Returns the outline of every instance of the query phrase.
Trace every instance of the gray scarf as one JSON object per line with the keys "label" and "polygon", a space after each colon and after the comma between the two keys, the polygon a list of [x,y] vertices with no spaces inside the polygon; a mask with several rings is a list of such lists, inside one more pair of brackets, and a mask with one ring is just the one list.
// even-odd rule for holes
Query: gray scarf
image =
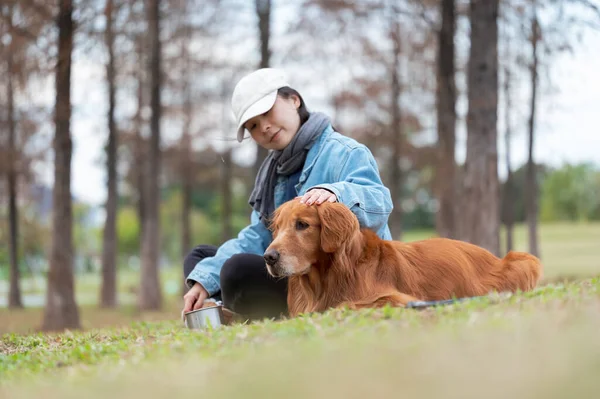
{"label": "gray scarf", "polygon": [[249,199],[249,204],[257,211],[262,222],[266,225],[270,222],[270,218],[275,209],[274,204],[274,188],[276,184],[278,175],[288,176],[293,174],[302,168],[306,159],[307,153],[319,136],[330,123],[329,117],[322,113],[317,112],[310,114],[308,119],[300,128],[291,141],[283,150],[273,151],[265,158],[257,174],[255,185]]}

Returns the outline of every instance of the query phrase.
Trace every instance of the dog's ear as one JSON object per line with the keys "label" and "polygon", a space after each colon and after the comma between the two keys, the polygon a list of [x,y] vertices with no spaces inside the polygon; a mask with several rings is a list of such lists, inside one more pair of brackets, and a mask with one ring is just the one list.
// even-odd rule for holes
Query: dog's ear
{"label": "dog's ear", "polygon": [[354,214],[344,205],[340,203],[332,203],[327,202],[316,206],[321,224],[321,247],[324,252],[329,253],[336,252],[344,243],[349,242],[352,237],[360,229],[358,220]]}

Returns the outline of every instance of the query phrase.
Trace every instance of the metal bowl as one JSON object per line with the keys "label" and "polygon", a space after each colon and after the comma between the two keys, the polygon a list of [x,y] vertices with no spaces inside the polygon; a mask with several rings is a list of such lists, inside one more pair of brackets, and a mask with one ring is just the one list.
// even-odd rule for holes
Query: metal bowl
{"label": "metal bowl", "polygon": [[187,328],[192,329],[218,329],[224,324],[223,319],[223,315],[222,304],[216,303],[213,305],[204,307],[200,309],[191,311],[184,314],[184,321]]}

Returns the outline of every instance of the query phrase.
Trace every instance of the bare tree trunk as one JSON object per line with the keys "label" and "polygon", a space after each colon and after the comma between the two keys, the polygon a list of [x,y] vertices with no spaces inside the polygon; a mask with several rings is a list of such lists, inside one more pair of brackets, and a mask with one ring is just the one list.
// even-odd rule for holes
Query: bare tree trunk
{"label": "bare tree trunk", "polygon": [[[268,68],[270,65],[270,56],[271,54],[269,49],[270,33],[271,0],[255,0],[256,10],[258,17],[259,32],[261,53],[260,68]],[[257,144],[256,155],[256,159],[254,165],[254,176],[256,176],[260,167],[260,166],[268,154],[268,151]]]}
{"label": "bare tree trunk", "polygon": [[71,178],[71,166],[72,144],[70,130],[71,106],[70,92],[71,80],[71,60],[73,45],[74,26],[73,21],[73,8],[71,0],[61,0],[59,4],[59,14],[57,20],[57,24],[59,32],[58,49],[58,56],[56,68],[56,97],[55,120],[56,132],[54,140],[55,165],[53,199],[53,230],[46,302],[43,324],[43,330],[80,329],[79,311],[75,299],[74,286],[72,224],[72,204],[70,184]]}
{"label": "bare tree trunk", "polygon": [[514,246],[513,232],[514,228],[514,202],[513,175],[511,167],[511,150],[512,132],[510,119],[510,115],[512,111],[511,86],[511,76],[510,69],[507,65],[505,68],[505,83],[504,87],[506,104],[505,105],[505,121],[506,129],[505,136],[506,156],[507,178],[505,184],[504,203],[506,232],[506,253],[512,250]]}
{"label": "bare tree trunk", "polygon": [[[9,199],[9,242],[10,264],[10,283],[8,303],[9,308],[23,308],[20,286],[20,277],[18,251],[18,222],[17,193],[17,164],[18,160],[16,144],[16,128],[14,104],[14,88],[13,79],[14,75],[13,50],[12,46],[8,50],[6,59],[7,63],[7,96],[8,128],[8,151],[9,159],[7,171],[7,179]],[[13,24],[12,22],[13,14],[12,7],[9,8],[9,29],[12,33]]]}
{"label": "bare tree trunk", "polygon": [[259,30],[261,54],[260,68],[267,68],[270,64],[270,57],[271,53],[269,48],[270,36],[271,1],[272,0],[255,0],[256,10],[258,18]]}
{"label": "bare tree trunk", "polygon": [[160,309],[162,302],[162,293],[159,279],[160,235],[159,201],[160,197],[159,186],[160,164],[160,133],[161,101],[160,97],[161,83],[161,46],[159,34],[160,30],[160,0],[150,0],[147,4],[149,35],[151,45],[150,49],[151,53],[149,62],[151,97],[151,110],[149,150],[147,166],[146,193],[145,201],[146,205],[145,219],[142,224],[143,231],[142,244],[141,291],[140,289],[139,304],[140,308],[146,310],[153,310]]}
{"label": "bare tree trunk", "polygon": [[[184,260],[191,249],[191,224],[190,220],[191,216],[192,187],[193,183],[193,166],[191,157],[192,155],[191,145],[192,147],[191,137],[189,130],[189,121],[191,117],[191,106],[186,105],[184,134],[182,138],[182,150],[184,153],[182,166],[182,189],[181,232],[182,241],[181,242],[181,255]],[[187,284],[182,279],[181,290],[183,296],[188,290]]]}
{"label": "bare tree trunk", "polygon": [[401,87],[399,72],[400,64],[401,42],[401,36],[398,11],[396,6],[392,5],[391,10],[390,38],[392,42],[393,50],[393,61],[391,67],[391,109],[392,123],[391,130],[393,151],[390,166],[390,189],[394,206],[390,218],[390,227],[392,235],[396,240],[401,240],[402,236],[402,194],[403,178],[400,163],[402,156],[402,150],[403,132],[400,105]]}
{"label": "bare tree trunk", "polygon": [[134,118],[135,143],[134,156],[137,167],[135,169],[135,176],[137,195],[138,198],[137,203],[138,218],[141,227],[145,218],[145,175],[147,170],[146,144],[142,134],[143,122],[142,111],[145,104],[144,90],[145,86],[144,69],[145,71],[144,52],[144,37],[142,36],[137,38],[137,54],[138,58],[137,83],[137,106]]}
{"label": "bare tree trunk", "polygon": [[[182,89],[184,94],[183,114],[184,122],[181,142],[182,164],[181,162],[182,191],[181,232],[181,254],[183,260],[185,258],[191,249],[191,209],[194,171],[193,160],[191,127],[193,115],[191,89],[192,81],[190,73],[191,71],[191,63],[189,49],[189,40],[192,36],[190,24],[186,20],[185,31],[185,40],[182,40],[181,53],[183,64],[183,85]],[[182,277],[181,291],[183,296],[189,288]],[[185,10],[185,15],[188,15],[187,4],[184,4]]]}
{"label": "bare tree trunk", "polygon": [[109,104],[108,117],[107,171],[107,185],[106,218],[103,235],[102,270],[101,307],[112,308],[117,305],[116,284],[117,274],[116,270],[117,252],[116,225],[117,203],[117,174],[116,170],[118,137],[115,122],[115,81],[114,48],[113,16],[114,8],[113,0],[107,0],[105,9],[106,23],[105,39],[109,57],[106,68]]}
{"label": "bare tree trunk", "polygon": [[232,224],[231,220],[232,210],[232,196],[231,191],[232,167],[231,150],[229,149],[223,153],[223,159],[221,173],[222,173],[221,184],[221,190],[223,203],[222,216],[222,241],[224,242],[232,237]]}
{"label": "bare tree trunk", "polygon": [[[192,81],[190,73],[191,71],[191,63],[188,45],[192,34],[190,24],[186,21],[185,32],[185,40],[182,41],[181,54],[184,68],[183,73],[183,82],[184,102],[183,107],[184,123],[181,142],[182,162],[182,168],[181,172],[182,180],[182,203],[181,224],[182,248],[181,248],[182,260],[188,254],[191,248],[191,223],[190,225],[193,177],[192,142],[191,127],[193,115],[191,89]],[[184,13],[187,15],[187,8]],[[183,287],[188,287],[184,283]],[[184,7],[188,6],[185,3]]]}
{"label": "bare tree trunk", "polygon": [[439,156],[436,169],[435,183],[439,204],[439,209],[436,215],[436,230],[441,237],[453,238],[457,237],[456,216],[456,185],[455,136],[456,114],[455,53],[454,40],[456,25],[455,0],[442,0],[441,5],[442,25],[438,35],[437,84],[436,96],[437,100],[437,109]]}
{"label": "bare tree trunk", "polygon": [[470,57],[468,65],[468,103],[469,107],[467,119],[468,139],[464,178],[463,201],[464,206],[461,212],[464,223],[462,230],[462,239],[483,247],[495,254],[499,254],[499,186],[497,168],[497,104],[498,82],[498,12],[499,0],[471,0],[470,6],[471,16],[471,40]]}
{"label": "bare tree trunk", "polygon": [[181,217],[182,239],[182,256],[185,258],[191,248],[191,223],[190,225],[193,178],[192,147],[192,142],[190,130],[192,111],[189,89],[186,87],[184,110],[184,128],[181,145],[183,154],[182,167],[182,210]]}
{"label": "bare tree trunk", "polygon": [[[188,166],[188,170],[183,171],[182,198],[181,225],[182,233],[181,252],[183,260],[185,258],[191,249],[192,242],[191,235],[191,224],[190,220],[191,216],[192,187],[193,183],[192,179],[191,160],[189,159],[190,155],[186,153],[186,160],[184,161]],[[187,139],[186,142],[190,142]]]}
{"label": "bare tree trunk", "polygon": [[[221,232],[221,239],[223,243],[232,237],[232,192],[231,188],[233,175],[232,155],[231,148],[227,148],[225,152],[222,155],[222,160],[220,170],[220,188],[222,199]],[[224,132],[228,131],[229,122],[228,111],[227,107],[222,107],[222,120],[221,125],[224,126]],[[228,84],[223,84],[221,95],[224,104],[226,103],[226,99],[231,89]]]}
{"label": "bare tree trunk", "polygon": [[537,49],[540,38],[540,28],[537,17],[537,10],[534,4],[534,15],[532,19],[532,33],[531,38],[533,62],[531,66],[531,85],[532,89],[530,106],[531,110],[528,125],[529,132],[528,153],[528,159],[526,171],[526,218],[528,226],[529,246],[529,252],[535,256],[539,256],[539,249],[537,229],[538,221],[538,191],[536,175],[536,169],[533,157],[537,95],[538,77],[538,68],[539,62]]}

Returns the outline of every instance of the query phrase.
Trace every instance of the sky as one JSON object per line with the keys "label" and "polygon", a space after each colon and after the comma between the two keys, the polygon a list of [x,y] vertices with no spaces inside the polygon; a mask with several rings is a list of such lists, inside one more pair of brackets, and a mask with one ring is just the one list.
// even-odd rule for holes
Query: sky
{"label": "sky", "polygon": [[[598,75],[600,68],[600,32],[588,32],[573,54],[564,54],[557,58],[552,66],[552,76],[555,93],[549,95],[543,92],[537,120],[537,137],[534,149],[534,159],[557,167],[566,162],[573,163],[588,161],[600,165],[598,125],[597,121],[600,110],[600,79]],[[72,121],[73,152],[72,163],[72,191],[75,197],[92,205],[101,206],[106,199],[104,153],[104,145],[106,137],[106,107],[103,66],[85,58],[77,57],[74,61],[72,83],[73,116]],[[527,160],[526,130],[521,126],[516,126],[517,134],[512,143],[512,167],[516,168]],[[234,155],[238,159],[251,159],[254,150],[251,142],[235,143],[238,149]],[[457,126],[457,160],[464,161],[464,145],[466,141],[464,126]],[[501,179],[505,174],[503,127],[499,126],[499,171]],[[53,179],[53,168],[47,168],[42,171],[43,179],[50,185]],[[308,97],[306,101],[310,104],[318,104],[319,100]],[[528,108],[518,110],[524,115],[528,112]],[[530,88],[522,87],[523,94]],[[504,117],[499,113],[499,119]]]}

